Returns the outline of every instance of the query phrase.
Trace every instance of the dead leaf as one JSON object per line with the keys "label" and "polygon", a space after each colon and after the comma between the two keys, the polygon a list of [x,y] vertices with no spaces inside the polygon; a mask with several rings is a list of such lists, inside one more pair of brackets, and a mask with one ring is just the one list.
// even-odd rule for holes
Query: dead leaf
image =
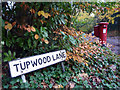
{"label": "dead leaf", "polygon": [[62,85],[58,85],[58,88],[63,88],[63,86]]}
{"label": "dead leaf", "polygon": [[54,87],[52,88],[56,88],[57,89],[58,88],[58,84],[56,84],[52,86]]}
{"label": "dead leaf", "polygon": [[34,38],[37,40],[39,37],[39,35],[37,34],[35,34]]}
{"label": "dead leaf", "polygon": [[43,25],[44,22],[41,20],[40,21]]}
{"label": "dead leaf", "polygon": [[7,29],[10,30],[12,29],[12,25],[13,24],[9,23],[7,25],[6,24],[4,28],[7,30]]}
{"label": "dead leaf", "polygon": [[31,32],[31,29],[29,28],[25,29],[29,32]]}
{"label": "dead leaf", "polygon": [[70,84],[69,82],[70,88],[74,88],[75,87],[75,83],[74,82],[70,82]]}
{"label": "dead leaf", "polygon": [[34,9],[30,9],[30,12],[34,14],[35,12],[35,10]]}
{"label": "dead leaf", "polygon": [[65,87],[67,90],[69,88],[69,84],[68,83]]}
{"label": "dead leaf", "polygon": [[45,39],[43,38],[41,38],[41,40],[43,43]]}
{"label": "dead leaf", "polygon": [[48,13],[44,13],[44,15],[42,15],[46,18],[48,18],[48,16],[52,16]]}
{"label": "dead leaf", "polygon": [[43,79],[43,82],[40,83],[42,84],[44,88],[48,88],[48,83],[47,85]]}
{"label": "dead leaf", "polygon": [[32,25],[31,30],[31,31],[35,32],[36,30]]}
{"label": "dead leaf", "polygon": [[16,25],[16,21],[15,20],[12,24],[12,26]]}
{"label": "dead leaf", "polygon": [[44,40],[44,41],[47,45],[49,42],[48,40]]}
{"label": "dead leaf", "polygon": [[17,28],[21,27],[19,26],[21,25],[17,25]]}
{"label": "dead leaf", "polygon": [[53,84],[55,83],[55,80],[52,78],[51,77],[50,83]]}
{"label": "dead leaf", "polygon": [[82,77],[82,80],[84,80],[88,78],[88,74],[86,73],[79,73],[78,76]]}
{"label": "dead leaf", "polygon": [[93,82],[100,83],[101,83],[101,81],[98,77],[94,76],[91,76],[89,77],[93,79]]}

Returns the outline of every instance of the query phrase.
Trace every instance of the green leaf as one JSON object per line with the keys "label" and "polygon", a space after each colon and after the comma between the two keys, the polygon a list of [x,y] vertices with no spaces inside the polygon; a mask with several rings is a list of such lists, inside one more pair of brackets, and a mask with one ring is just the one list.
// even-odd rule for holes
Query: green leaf
{"label": "green leaf", "polygon": [[93,82],[93,85],[96,85],[96,82]]}
{"label": "green leaf", "polygon": [[8,88],[10,86],[8,84],[3,86],[4,88]]}
{"label": "green leaf", "polygon": [[9,83],[13,85],[17,82],[14,80],[13,80]]}
{"label": "green leaf", "polygon": [[8,53],[4,53],[5,56],[9,56]]}
{"label": "green leaf", "polygon": [[5,62],[12,60],[8,57],[6,57],[3,59],[4,61]]}
{"label": "green leaf", "polygon": [[13,51],[13,57],[17,56],[16,55],[15,51],[14,53]]}
{"label": "green leaf", "polygon": [[49,88],[52,88],[53,84],[51,84],[50,83]]}
{"label": "green leaf", "polygon": [[14,86],[11,88],[18,88],[18,86]]}
{"label": "green leaf", "polygon": [[89,84],[88,83],[88,81],[86,80],[82,83],[85,85]]}
{"label": "green leaf", "polygon": [[12,56],[10,49],[8,52],[9,56]]}
{"label": "green leaf", "polygon": [[31,39],[28,39],[28,45],[30,49],[31,46]]}
{"label": "green leaf", "polygon": [[33,41],[33,45],[35,49],[37,46],[37,41]]}
{"label": "green leaf", "polygon": [[65,21],[62,17],[61,20],[64,25],[65,23]]}
{"label": "green leaf", "polygon": [[76,45],[76,40],[72,37],[74,36],[69,35],[70,42],[74,45]]}
{"label": "green leaf", "polygon": [[73,88],[83,88],[83,86],[79,85],[77,85]]}
{"label": "green leaf", "polygon": [[48,32],[45,30],[44,29],[43,37],[48,37]]}
{"label": "green leaf", "polygon": [[64,32],[61,31],[59,32],[65,36]]}
{"label": "green leaf", "polygon": [[6,44],[9,48],[11,45],[11,44],[7,38],[6,40]]}
{"label": "green leaf", "polygon": [[75,79],[74,77],[73,81],[77,83],[78,82],[76,77]]}
{"label": "green leaf", "polygon": [[4,41],[1,41],[1,45],[4,45]]}

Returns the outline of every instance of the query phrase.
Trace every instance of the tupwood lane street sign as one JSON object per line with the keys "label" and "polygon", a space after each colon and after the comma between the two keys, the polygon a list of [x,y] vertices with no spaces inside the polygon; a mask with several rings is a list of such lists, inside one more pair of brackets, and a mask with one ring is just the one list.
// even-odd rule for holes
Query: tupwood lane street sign
{"label": "tupwood lane street sign", "polygon": [[66,58],[66,51],[64,50],[59,50],[61,51],[57,51],[44,54],[33,56],[29,57],[16,60],[10,61],[9,64],[10,69],[11,77],[16,77],[20,75],[34,71],[38,69],[39,69],[49,66],[53,64],[57,64],[56,63],[64,61]]}

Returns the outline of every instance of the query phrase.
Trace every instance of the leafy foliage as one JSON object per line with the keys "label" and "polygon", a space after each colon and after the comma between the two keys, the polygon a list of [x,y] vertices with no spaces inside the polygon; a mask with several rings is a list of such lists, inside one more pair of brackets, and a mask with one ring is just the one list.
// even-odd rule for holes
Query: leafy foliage
{"label": "leafy foliage", "polygon": [[[74,8],[71,8],[71,4],[69,2],[63,3],[65,2],[59,3],[47,3],[49,2],[43,3],[27,3],[23,2],[21,3],[15,3],[12,8],[12,9],[9,8],[8,3],[3,3],[3,14],[2,23],[3,21],[2,27],[3,35],[2,33],[3,52],[3,74],[2,76],[3,80],[2,79],[3,84],[2,87],[5,88],[9,89],[14,88],[91,88],[93,87],[98,88],[109,87],[113,88],[117,88],[120,86],[119,79],[119,67],[120,63],[119,60],[120,58],[116,55],[111,52],[108,48],[111,45],[107,44],[107,47],[102,47],[98,39],[90,34],[86,34],[71,27],[69,27],[71,23],[72,18],[71,20],[72,14],[76,16],[77,12],[75,8],[81,8],[81,10],[85,11],[86,9],[87,13],[91,13],[93,9],[91,9],[95,5],[99,8],[99,5],[104,6],[104,3],[73,3]],[[14,78],[10,78],[9,75],[10,77],[8,70],[9,68],[7,62],[17,58],[21,58],[34,55],[45,53],[51,51],[59,50],[64,48],[67,52],[67,58],[65,62],[64,63],[66,72],[63,73],[59,62],[57,65],[52,66],[26,74],[27,83],[23,83],[20,77]]]}

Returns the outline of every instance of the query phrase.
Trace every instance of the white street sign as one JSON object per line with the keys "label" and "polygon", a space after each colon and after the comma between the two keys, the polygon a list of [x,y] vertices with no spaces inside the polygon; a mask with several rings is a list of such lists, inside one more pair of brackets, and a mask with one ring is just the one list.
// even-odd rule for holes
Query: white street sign
{"label": "white street sign", "polygon": [[59,50],[61,51],[57,51],[43,54],[29,57],[20,59],[18,60],[14,60],[9,62],[10,71],[11,75],[11,77],[16,77],[20,75],[24,75],[23,74],[31,72],[36,70],[39,69],[49,66],[53,64],[57,64],[56,63],[64,61],[66,58],[66,51],[64,50]]}

